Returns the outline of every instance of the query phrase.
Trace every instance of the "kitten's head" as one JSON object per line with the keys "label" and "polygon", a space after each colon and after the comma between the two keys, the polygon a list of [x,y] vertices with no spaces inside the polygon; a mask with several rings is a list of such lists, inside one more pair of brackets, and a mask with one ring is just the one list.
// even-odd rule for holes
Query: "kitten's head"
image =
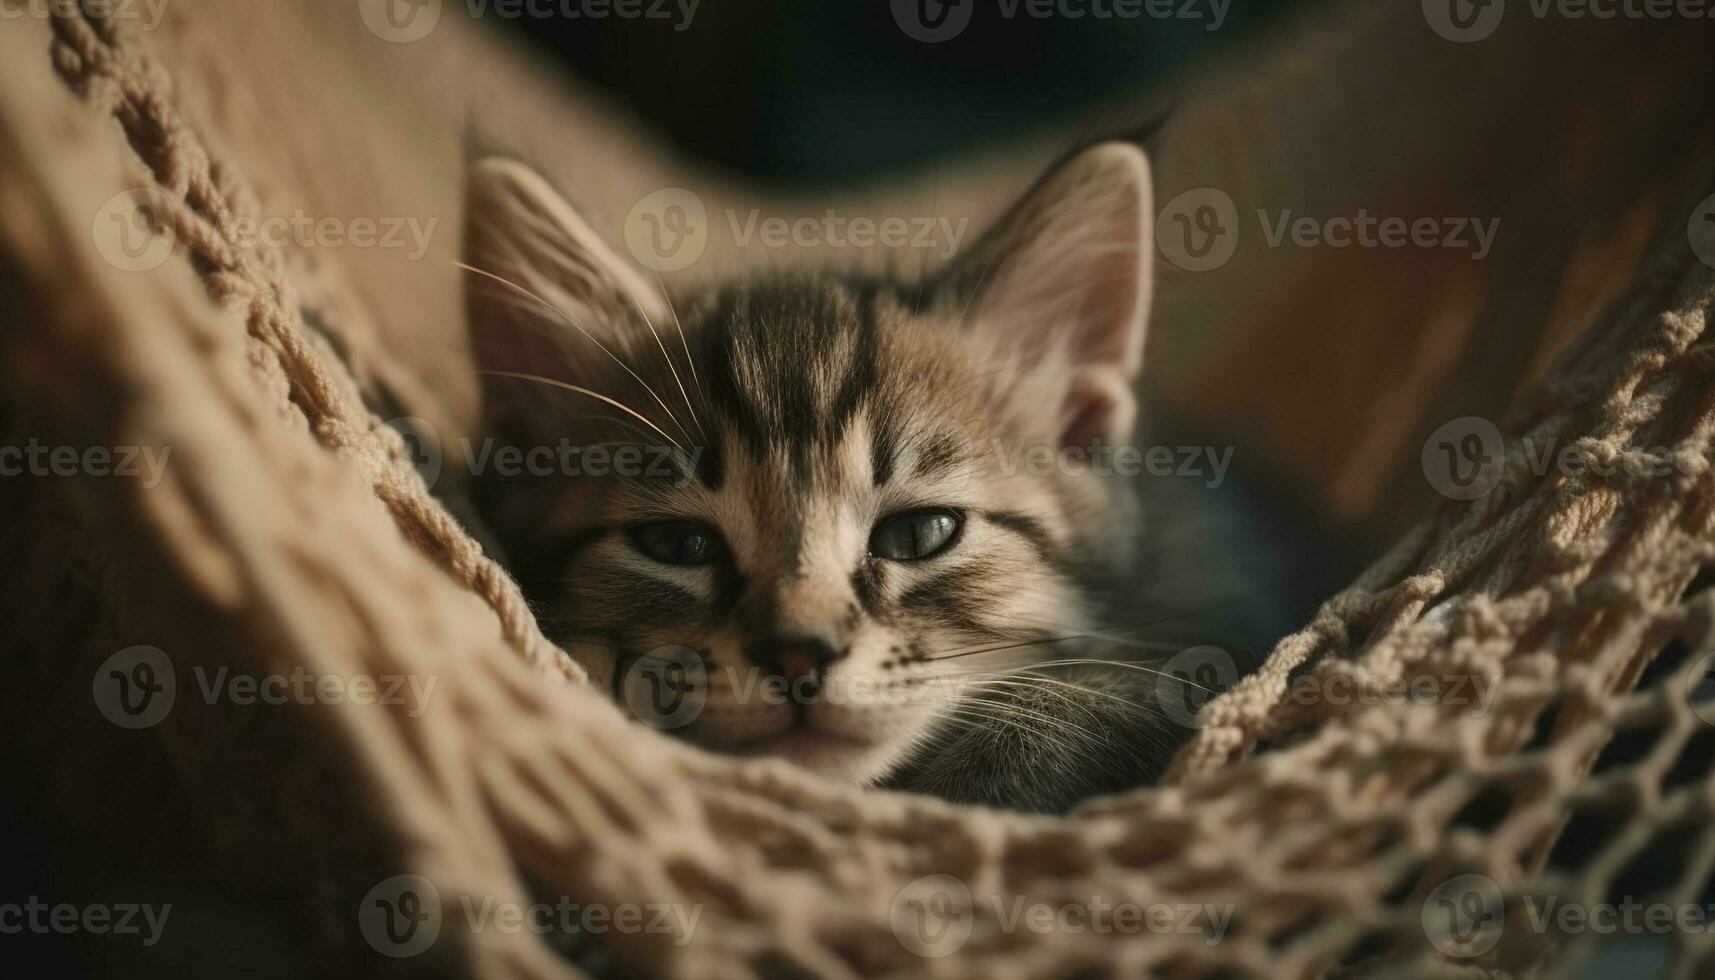
{"label": "kitten's head", "polygon": [[1097,601],[1090,589],[1136,536],[1127,488],[1089,464],[1088,449],[1125,444],[1132,426],[1150,294],[1151,188],[1146,158],[1131,145],[1106,144],[1084,152],[1050,174],[972,250],[930,281],[905,283],[827,275],[772,276],[669,299],[606,246],[546,181],[515,161],[482,161],[472,175],[468,241],[474,338],[485,377],[488,446],[476,451],[478,502],[550,632],[614,689],[664,713],[664,727],[720,751],[780,755],[833,776],[872,781],[980,703],[977,678],[1026,656],[1029,642],[1089,630]]}

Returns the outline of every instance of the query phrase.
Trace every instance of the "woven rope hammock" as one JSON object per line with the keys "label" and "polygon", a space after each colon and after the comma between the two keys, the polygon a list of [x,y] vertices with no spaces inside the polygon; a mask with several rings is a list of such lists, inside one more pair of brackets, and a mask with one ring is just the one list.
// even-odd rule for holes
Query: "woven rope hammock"
{"label": "woven rope hammock", "polygon": [[[1715,551],[1715,360],[1704,337],[1715,278],[1677,236],[1505,421],[1509,455],[1498,487],[1472,503],[1447,502],[1276,650],[1261,671],[1207,705],[1164,785],[1092,804],[1063,819],[1018,816],[830,786],[776,762],[706,756],[627,720],[537,629],[517,589],[426,491],[397,433],[365,410],[351,378],[305,324],[294,269],[238,232],[261,212],[236,169],[175,114],[170,82],[133,38],[98,20],[55,18],[51,75],[0,91],[0,250],[9,419],[64,444],[172,447],[162,482],[87,479],[72,486],[6,485],[8,559],[27,573],[8,587],[7,685],[64,720],[44,739],[75,743],[96,785],[43,806],[112,807],[154,842],[155,866],[206,866],[212,892],[249,894],[322,970],[371,976],[390,963],[462,976],[656,975],[714,977],[907,975],[1005,977],[1530,973],[1599,939],[1535,928],[1526,898],[1598,904],[1652,868],[1650,902],[1707,903],[1715,861],[1714,727],[1697,713],[1694,684],[1715,641],[1715,594],[1692,585]],[[264,714],[198,700],[187,674],[199,665],[249,673],[433,677],[428,706],[329,704]],[[610,932],[556,949],[530,931],[470,927],[460,898],[696,909],[694,929]],[[182,706],[146,732],[116,729],[89,702],[89,677],[114,650],[140,643],[172,651]],[[182,248],[160,268],[129,274],[103,259],[86,217],[127,188],[141,188]],[[1018,906],[1232,909],[1224,928],[1034,929],[1007,919]],[[387,950],[364,925],[378,888],[413,889],[428,943]],[[1683,976],[1715,969],[1710,934],[1677,929],[1660,938]],[[1405,703],[1384,693],[1421,678],[1466,680],[1486,697]],[[1571,446],[1589,469],[1535,476],[1525,445]],[[0,32],[0,61],[41,59],[41,49]]]}

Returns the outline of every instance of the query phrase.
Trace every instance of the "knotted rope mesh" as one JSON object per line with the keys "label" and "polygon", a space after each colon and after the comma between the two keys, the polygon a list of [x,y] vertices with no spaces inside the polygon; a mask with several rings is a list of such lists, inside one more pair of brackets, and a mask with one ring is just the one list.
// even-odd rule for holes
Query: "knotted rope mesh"
{"label": "knotted rope mesh", "polygon": [[[66,438],[171,445],[174,465],[158,487],[112,480],[50,505],[32,554],[59,549],[76,571],[12,586],[25,608],[75,577],[98,617],[46,616],[32,640],[74,650],[83,701],[62,730],[73,743],[148,738],[191,785],[220,784],[250,805],[219,810],[222,837],[267,836],[313,852],[333,838],[374,842],[381,876],[338,878],[294,917],[318,924],[318,943],[360,972],[392,958],[458,975],[933,976],[1007,977],[1526,973],[1583,952],[1600,936],[1537,922],[1540,902],[1710,904],[1715,886],[1715,711],[1702,680],[1715,642],[1715,593],[1694,584],[1713,547],[1714,356],[1704,336],[1715,276],[1677,237],[1504,422],[1504,464],[1483,474],[1489,492],[1443,506],[1232,690],[1208,702],[1164,785],[1088,805],[1063,820],[1011,815],[829,785],[774,761],[734,762],[696,752],[627,720],[537,629],[518,591],[425,489],[398,435],[364,408],[351,377],[307,329],[290,268],[234,229],[260,210],[240,174],[175,113],[170,82],[136,38],[104,20],[55,17],[50,63],[82,107],[40,83],[1,94],[5,260],[20,287],[4,312],[6,386]],[[432,705],[324,705],[287,715],[277,742],[217,710],[139,732],[114,732],[87,703],[89,664],[142,637],[174,637],[176,659],[260,672],[434,677]],[[558,953],[529,931],[473,928],[462,899],[678,909],[661,930],[614,930]],[[126,188],[141,188],[178,250],[161,268],[130,274],[103,260],[84,217]],[[1715,966],[1709,930],[1676,928],[1657,936],[1683,976]],[[431,926],[399,943],[365,918],[377,891]],[[49,55],[14,33],[0,48],[12,60]],[[1083,909],[1039,928],[1018,911]],[[244,870],[270,881],[301,870],[262,861]],[[1582,463],[1543,468],[1543,446]],[[303,772],[339,775],[306,791]],[[190,818],[187,838],[215,832]]]}

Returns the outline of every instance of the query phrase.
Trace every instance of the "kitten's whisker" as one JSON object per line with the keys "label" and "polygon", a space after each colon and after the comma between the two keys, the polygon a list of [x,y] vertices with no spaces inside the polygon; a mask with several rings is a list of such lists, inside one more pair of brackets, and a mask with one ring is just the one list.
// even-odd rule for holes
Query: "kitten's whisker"
{"label": "kitten's whisker", "polygon": [[537,375],[515,372],[488,370],[480,370],[481,374],[525,380],[567,390],[594,398],[621,410],[648,426],[683,453],[685,449],[670,435],[646,417],[615,399],[583,387]]}
{"label": "kitten's whisker", "polygon": [[[1123,626],[1109,627],[1077,633],[1028,641],[1023,641],[1013,646],[1026,646],[1032,643],[1059,643],[1087,637],[1103,637],[1155,628],[1181,619],[1233,605],[1243,601],[1245,597],[1240,596],[1207,607],[1187,611],[1147,622]],[[1009,646],[992,647],[979,645],[975,647],[954,647],[923,658],[929,661],[951,659],[960,656],[1013,648]],[[1141,648],[1172,649],[1182,644],[1166,641],[1125,641]]]}
{"label": "kitten's whisker", "polygon": [[1051,737],[1059,733],[1055,731],[1033,728],[1016,719],[1003,714],[998,714],[969,705],[964,705],[951,709],[948,713],[948,717],[973,727],[981,731],[993,733],[1001,726],[1012,728],[1030,738],[1040,738],[1046,735]]}
{"label": "kitten's whisker", "polygon": [[[640,302],[633,298],[633,302],[649,329],[668,365],[676,385],[680,392],[690,417],[699,430],[704,442],[708,442],[708,435],[697,416],[673,361],[647,313]],[[689,433],[680,425],[682,433],[689,439]]]}
{"label": "kitten's whisker", "polygon": [[560,416],[556,417],[568,420],[597,420],[605,422],[609,422],[641,435],[653,442],[653,438],[649,433],[627,420],[604,414],[591,414],[585,413]]}
{"label": "kitten's whisker", "polygon": [[1011,669],[1005,672],[1017,676],[1021,674],[1038,683],[1066,688],[1106,699],[1136,709],[1143,710],[1143,706],[1132,700],[1104,691],[1099,691],[1087,686],[1036,674],[1032,672],[1040,668],[1037,664]]}
{"label": "kitten's whisker", "polygon": [[[903,685],[920,684],[952,680],[958,681],[968,677],[981,677],[987,674],[1015,674],[1049,669],[1054,667],[1084,665],[1112,667],[1143,672],[1167,678],[1196,687],[1211,694],[1218,693],[1188,680],[1153,667],[1121,660],[1088,658],[1077,658],[1027,662],[1015,666],[968,674],[940,674],[907,679],[897,682]],[[1105,694],[1078,685],[1043,677],[1040,680],[1061,684],[1100,695]]]}
{"label": "kitten's whisker", "polygon": [[678,332],[687,358],[687,363],[693,378],[693,385],[699,392],[699,398],[706,400],[707,396],[703,391],[695,364],[695,360],[689,348],[688,340],[682,321],[677,312],[670,293],[665,287],[658,273],[655,277],[659,292],[673,317]]}
{"label": "kitten's whisker", "polygon": [[1136,650],[1167,651],[1177,652],[1195,644],[1185,641],[1132,639],[1098,633],[1092,633],[1091,637],[1109,645],[1130,648]]}
{"label": "kitten's whisker", "polygon": [[[1094,723],[1101,724],[1101,719],[1093,711],[1070,696],[1054,689],[1022,679],[992,678],[972,681],[971,686],[980,689],[1020,690],[1037,692],[1051,696],[1083,713]],[[1085,690],[1074,685],[1068,684],[1064,686],[1077,690]]]}
{"label": "kitten's whisker", "polygon": [[967,682],[971,679],[1034,666],[1034,661],[1020,663],[1015,666],[984,671],[953,671],[900,678],[890,682],[904,688],[926,686],[936,684],[950,684],[956,686]]}
{"label": "kitten's whisker", "polygon": [[[552,312],[594,344],[632,377],[663,409],[689,441],[689,434],[657,392],[627,364],[597,338],[563,311],[536,293],[519,284],[497,274],[455,260],[454,265],[463,270],[487,278],[534,300],[544,308]],[[675,440],[674,445],[680,446]]]}
{"label": "kitten's whisker", "polygon": [[997,258],[999,253],[991,255],[977,281],[960,312],[958,322],[963,322],[974,300],[980,293],[982,287]]}
{"label": "kitten's whisker", "polygon": [[1100,740],[1099,736],[1075,723],[1063,718],[1059,718],[1014,704],[967,695],[963,700],[972,704],[985,705],[1034,720],[1039,723],[1055,727],[1063,731],[1068,730],[1088,737],[1093,740]]}
{"label": "kitten's whisker", "polygon": [[955,648],[953,652],[939,654],[924,659],[930,662],[957,659],[980,654],[1051,645],[1092,638],[1105,639],[1116,644],[1142,649],[1168,650],[1181,648],[1181,644],[1162,641],[1126,640],[1103,634],[1117,631],[1094,631],[1051,637],[1035,638],[971,649]]}
{"label": "kitten's whisker", "polygon": [[1032,645],[1065,642],[1083,637],[1086,634],[1070,634],[1058,637],[1046,637],[1012,641],[1002,644],[987,644],[968,647],[955,647],[923,658],[918,662],[938,662],[986,653],[1018,649]]}
{"label": "kitten's whisker", "polygon": [[[929,249],[923,249],[921,256],[921,262],[918,277],[919,281],[916,297],[913,303],[914,308],[921,308],[923,293],[928,279],[929,257]],[[938,218],[939,184],[938,175],[935,179],[931,210],[931,216]]]}
{"label": "kitten's whisker", "polygon": [[1051,667],[1079,665],[1094,665],[1109,666],[1140,671],[1152,674],[1194,687],[1212,695],[1219,693],[1194,682],[1159,669],[1122,661],[1094,659],[1067,659],[1048,661],[1033,665],[1033,669],[1046,669]]}
{"label": "kitten's whisker", "polygon": [[[1093,737],[1093,733],[1083,729],[1074,722],[1011,702],[964,693],[959,696],[959,703],[974,705],[983,705],[1005,711],[1008,715],[1027,718],[1041,724],[1068,730],[1078,731]],[[989,692],[1001,697],[1007,696],[1000,692]]]}
{"label": "kitten's whisker", "polygon": [[[995,722],[1015,729],[1029,737],[1040,737],[1045,733],[1031,728],[1016,720],[971,708],[955,709],[948,711],[947,716],[950,720],[973,727],[979,730],[993,733],[996,729],[988,722]],[[950,740],[958,734],[957,725],[948,727],[940,736],[943,740]]]}

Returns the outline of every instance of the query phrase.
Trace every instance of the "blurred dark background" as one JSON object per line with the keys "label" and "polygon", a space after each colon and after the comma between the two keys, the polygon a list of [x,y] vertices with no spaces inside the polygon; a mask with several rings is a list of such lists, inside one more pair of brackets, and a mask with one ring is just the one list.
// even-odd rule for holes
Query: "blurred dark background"
{"label": "blurred dark background", "polygon": [[[877,174],[949,150],[1004,141],[1021,129],[1065,120],[1120,98],[1265,27],[1284,11],[1309,0],[1055,0],[1054,16],[1032,16],[1031,0],[870,0],[830,3],[779,0],[702,0],[686,25],[682,7],[663,2],[659,17],[515,19],[506,23],[656,127],[687,154],[729,171],[786,183],[809,184]],[[924,17],[953,34],[944,41],[922,41]]]}

